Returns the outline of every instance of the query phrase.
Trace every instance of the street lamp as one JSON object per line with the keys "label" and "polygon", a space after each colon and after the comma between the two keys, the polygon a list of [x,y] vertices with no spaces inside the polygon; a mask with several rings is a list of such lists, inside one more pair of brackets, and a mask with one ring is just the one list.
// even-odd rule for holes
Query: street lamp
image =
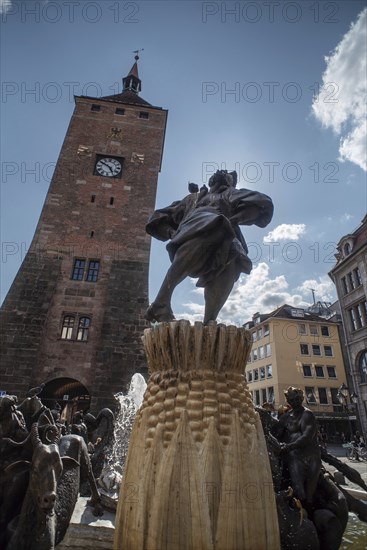
{"label": "street lamp", "polygon": [[338,393],[340,393],[342,397],[346,400],[348,396],[349,390],[348,392],[348,388],[343,382],[342,384],[338,389]]}
{"label": "street lamp", "polygon": [[338,388],[337,397],[339,401],[343,408],[343,410],[347,417],[350,436],[350,440],[352,440],[353,436],[351,421],[350,419],[348,405],[347,400],[349,395],[350,402],[352,405],[356,405],[358,401],[358,395],[354,392],[350,393],[348,388],[343,382],[342,385]]}
{"label": "street lamp", "polygon": [[354,392],[352,392],[351,396],[350,394],[350,399],[353,404],[356,405],[358,402],[358,395]]}

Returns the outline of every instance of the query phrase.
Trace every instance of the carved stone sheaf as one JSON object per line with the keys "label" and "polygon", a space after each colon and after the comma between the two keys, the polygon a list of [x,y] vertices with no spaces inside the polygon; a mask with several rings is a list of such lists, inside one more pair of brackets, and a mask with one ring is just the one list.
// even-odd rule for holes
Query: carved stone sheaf
{"label": "carved stone sheaf", "polygon": [[164,550],[223,550],[279,548],[279,532],[276,507],[269,461],[260,419],[253,406],[243,373],[251,346],[250,335],[245,329],[213,323],[206,326],[199,322],[192,326],[187,320],[160,324],[145,331],[143,340],[151,375],[142,405],[137,414],[132,433],[116,518],[115,549]]}

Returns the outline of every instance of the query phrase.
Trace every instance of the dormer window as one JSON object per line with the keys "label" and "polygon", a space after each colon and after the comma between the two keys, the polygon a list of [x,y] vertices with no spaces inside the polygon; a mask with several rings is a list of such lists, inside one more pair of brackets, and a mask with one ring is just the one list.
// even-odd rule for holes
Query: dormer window
{"label": "dormer window", "polygon": [[347,242],[344,246],[343,250],[346,257],[347,256],[349,255],[351,251],[351,247],[349,242]]}

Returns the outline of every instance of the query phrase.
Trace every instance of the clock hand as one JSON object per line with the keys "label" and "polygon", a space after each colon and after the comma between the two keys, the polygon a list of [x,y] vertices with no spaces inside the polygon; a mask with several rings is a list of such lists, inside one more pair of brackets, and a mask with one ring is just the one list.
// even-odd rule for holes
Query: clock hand
{"label": "clock hand", "polygon": [[102,160],[100,161],[103,165],[107,166],[111,173],[113,173],[113,171],[109,165],[108,163],[102,161]]}

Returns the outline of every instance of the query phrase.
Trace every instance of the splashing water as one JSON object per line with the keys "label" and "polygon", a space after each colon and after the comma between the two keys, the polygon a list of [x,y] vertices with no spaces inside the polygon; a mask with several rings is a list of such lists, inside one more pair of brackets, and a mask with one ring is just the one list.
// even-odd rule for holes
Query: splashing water
{"label": "splashing water", "polygon": [[121,392],[117,393],[115,396],[119,403],[120,409],[116,417],[114,436],[115,440],[111,456],[108,459],[108,466],[118,467],[118,470],[123,471],[126,459],[132,426],[135,419],[136,413],[142,402],[147,385],[142,375],[136,372],[132,377],[129,389],[126,395]]}
{"label": "splashing water", "polygon": [[127,455],[130,436],[136,413],[142,402],[147,385],[142,375],[136,372],[132,377],[129,389],[126,395],[121,392],[115,395],[119,405],[119,411],[116,416],[114,434],[114,441],[111,453],[106,456],[104,467],[98,480],[102,502],[107,509],[116,510],[119,488],[121,483]]}
{"label": "splashing water", "polygon": [[349,517],[347,526],[345,531],[343,537],[342,543],[339,550],[366,550],[366,544],[367,530],[366,523],[359,520],[357,516],[353,513],[349,513]]}

